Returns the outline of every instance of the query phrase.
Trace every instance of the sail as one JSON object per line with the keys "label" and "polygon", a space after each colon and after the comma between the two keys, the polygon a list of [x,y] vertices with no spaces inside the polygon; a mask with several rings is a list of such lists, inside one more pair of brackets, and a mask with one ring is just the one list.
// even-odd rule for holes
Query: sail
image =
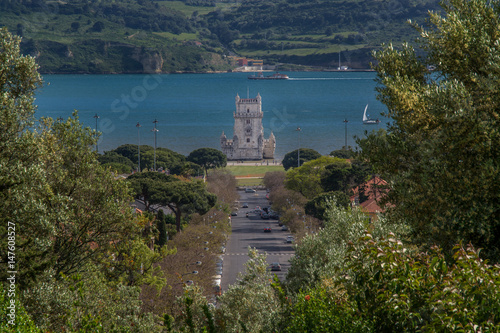
{"label": "sail", "polygon": [[368,120],[367,113],[368,104],[367,104],[364,111],[363,118],[363,122],[366,122]]}

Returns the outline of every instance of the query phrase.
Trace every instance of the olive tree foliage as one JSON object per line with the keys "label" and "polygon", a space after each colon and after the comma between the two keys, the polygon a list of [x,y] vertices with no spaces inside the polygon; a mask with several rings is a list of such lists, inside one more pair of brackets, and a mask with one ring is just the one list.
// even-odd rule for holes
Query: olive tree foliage
{"label": "olive tree foliage", "polygon": [[22,296],[24,305],[32,317],[36,325],[45,332],[51,331],[86,332],[122,332],[126,331],[141,332],[150,332],[158,330],[159,323],[151,313],[144,313],[141,309],[141,302],[139,298],[140,288],[122,285],[112,286],[95,267],[87,266],[85,276],[77,274],[70,276],[66,276],[58,280],[54,279],[55,271],[50,269],[40,275],[38,283],[31,288],[23,292]]}
{"label": "olive tree foliage", "polygon": [[281,310],[280,301],[275,290],[271,285],[272,275],[268,270],[268,264],[266,260],[267,255],[260,253],[255,249],[249,248],[248,252],[249,258],[246,264],[246,270],[244,275],[240,274],[238,282],[230,286],[218,300],[218,308],[216,320],[225,330],[225,332],[240,332],[244,331],[259,332],[270,332],[275,331],[275,324],[279,321]]}
{"label": "olive tree foliage", "polygon": [[[375,53],[379,98],[388,108],[386,115],[393,119],[386,133],[372,134],[359,142],[364,155],[383,179],[388,181],[390,190],[386,199],[391,203],[390,216],[406,219],[413,228],[415,240],[422,244],[440,244],[448,254],[454,245],[461,241],[470,242],[484,249],[481,254],[498,262],[500,255],[500,31],[500,5],[498,1],[475,0],[450,0],[443,3],[446,14],[430,13],[429,28],[415,26],[420,32],[419,42],[425,52],[426,57],[419,57],[413,47],[405,44],[398,50],[390,45]],[[427,71],[427,65],[435,66],[435,71]]]}
{"label": "olive tree foliage", "polygon": [[[38,185],[29,184],[28,178],[36,182],[43,179],[43,164],[37,159],[40,155],[37,146],[38,141],[34,133],[25,130],[34,125],[34,90],[41,85],[41,78],[38,72],[34,59],[30,57],[20,56],[20,38],[12,35],[4,28],[0,28],[0,35],[0,237],[0,250],[1,258],[7,258],[7,229],[9,223],[17,229],[15,231],[18,235],[21,230],[28,231],[32,233],[42,231],[36,244],[31,239],[31,244],[37,248],[36,253],[29,253],[26,260],[32,255],[36,257],[33,263],[42,270],[52,259],[42,260],[43,252],[48,250],[50,241],[46,236],[52,232],[45,230],[49,226],[47,221],[42,222],[42,226],[25,222],[24,211],[33,207],[25,207],[35,205],[30,199],[28,190],[40,189]],[[15,251],[19,256],[16,261],[24,261],[22,248]],[[2,270],[0,275],[5,282],[6,270]],[[21,276],[25,278],[26,270],[19,271]],[[24,205],[21,205],[21,198]]]}
{"label": "olive tree foliage", "polygon": [[[38,126],[34,126],[33,90],[40,82],[33,59],[19,55],[19,41],[2,28],[0,72],[1,91],[0,100],[1,134],[0,147],[0,181],[1,195],[0,216],[1,221],[0,234],[5,235],[8,224],[16,228],[16,249],[20,288],[25,288],[35,281],[38,273],[52,267],[56,273],[55,277],[59,278],[59,273],[70,274],[78,272],[89,262],[106,253],[112,240],[120,239],[134,222],[128,213],[130,198],[125,184],[115,181],[111,173],[100,166],[92,149],[96,135],[88,128],[82,128],[76,113],[68,119],[55,122],[49,118],[40,120]],[[6,257],[6,237],[0,237],[2,258]],[[5,270],[0,275],[5,276]]]}
{"label": "olive tree foliage", "polygon": [[296,248],[296,255],[290,260],[291,264],[286,281],[287,289],[292,293],[298,293],[301,289],[312,288],[323,279],[334,278],[337,274],[338,270],[344,267],[343,263],[347,252],[347,245],[364,235],[365,230],[371,230],[375,238],[387,235],[390,231],[396,234],[403,234],[408,231],[404,225],[391,223],[381,216],[370,224],[369,217],[358,208],[346,209],[340,206],[333,200],[326,200],[325,204],[328,208],[324,214],[324,228],[316,233],[303,238]]}

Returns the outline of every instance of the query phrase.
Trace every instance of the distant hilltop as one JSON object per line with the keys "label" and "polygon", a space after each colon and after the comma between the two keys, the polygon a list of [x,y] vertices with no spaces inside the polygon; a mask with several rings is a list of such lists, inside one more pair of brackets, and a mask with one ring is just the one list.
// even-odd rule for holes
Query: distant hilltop
{"label": "distant hilltop", "polygon": [[75,0],[68,2],[57,2],[45,0],[0,1],[2,23],[9,31],[22,37],[21,52],[34,56],[42,73],[124,73],[217,72],[247,70],[262,66],[261,70],[266,70],[266,66],[279,66],[279,70],[309,70],[336,69],[340,58],[342,65],[355,70],[368,70],[372,61],[371,52],[383,43],[414,40],[418,34],[405,22],[409,19],[417,23],[423,23],[429,10],[440,11],[438,0],[416,0],[409,3],[347,0],[342,2],[307,0],[291,3],[286,0],[266,1],[247,1],[225,0],[217,3],[198,1],[195,7],[192,0],[170,1],[139,1],[125,0],[117,2]]}

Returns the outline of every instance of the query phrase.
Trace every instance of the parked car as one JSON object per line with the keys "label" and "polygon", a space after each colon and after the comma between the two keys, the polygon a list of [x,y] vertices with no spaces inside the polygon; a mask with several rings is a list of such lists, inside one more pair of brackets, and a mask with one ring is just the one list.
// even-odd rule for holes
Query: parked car
{"label": "parked car", "polygon": [[233,212],[232,211],[231,216],[237,216],[238,215],[237,212]]}
{"label": "parked car", "polygon": [[265,229],[264,227],[264,232],[271,232],[271,230],[272,232],[271,227],[266,227]]}
{"label": "parked car", "polygon": [[262,213],[261,216],[262,219],[269,219],[269,215],[265,213]]}
{"label": "parked car", "polygon": [[293,243],[294,239],[294,237],[292,236],[288,236],[286,240],[286,243]]}
{"label": "parked car", "polygon": [[245,191],[245,193],[256,193],[256,190],[250,188],[246,188]]}
{"label": "parked car", "polygon": [[248,208],[249,207],[248,203],[244,203],[242,206],[242,208]]}
{"label": "parked car", "polygon": [[283,231],[288,231],[288,229],[286,225],[283,225],[281,229]]}
{"label": "parked car", "polygon": [[281,265],[279,263],[275,262],[276,263],[272,263],[271,266],[271,271],[281,271]]}

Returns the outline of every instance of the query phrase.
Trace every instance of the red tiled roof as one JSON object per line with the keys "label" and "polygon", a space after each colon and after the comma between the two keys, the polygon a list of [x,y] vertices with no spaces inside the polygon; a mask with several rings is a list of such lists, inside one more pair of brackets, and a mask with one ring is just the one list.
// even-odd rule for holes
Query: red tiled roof
{"label": "red tiled roof", "polygon": [[[385,194],[385,188],[383,188],[387,183],[386,181],[376,176],[364,184],[365,186],[365,195],[369,198],[360,204],[359,204],[365,211],[371,215],[382,212],[385,210],[378,205],[377,201],[379,201]],[[353,189],[353,194],[350,199],[352,203],[356,203],[359,199],[359,186]]]}

